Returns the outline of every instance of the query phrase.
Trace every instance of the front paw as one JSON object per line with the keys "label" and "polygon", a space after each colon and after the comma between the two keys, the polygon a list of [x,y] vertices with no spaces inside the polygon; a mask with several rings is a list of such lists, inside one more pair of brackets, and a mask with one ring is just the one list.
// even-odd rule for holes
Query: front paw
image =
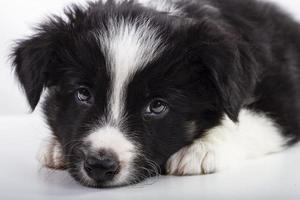
{"label": "front paw", "polygon": [[197,141],[191,145],[183,148],[176,153],[171,156],[167,162],[166,166],[166,170],[168,174],[173,175],[194,175],[207,174],[214,173],[216,170],[216,160],[215,153],[214,151],[210,149],[208,145],[202,142]]}
{"label": "front paw", "polygon": [[67,167],[67,165],[63,156],[62,149],[60,143],[54,138],[50,138],[50,140],[49,141],[45,141],[41,146],[40,150],[38,154],[38,159],[42,166],[53,169],[66,169]]}

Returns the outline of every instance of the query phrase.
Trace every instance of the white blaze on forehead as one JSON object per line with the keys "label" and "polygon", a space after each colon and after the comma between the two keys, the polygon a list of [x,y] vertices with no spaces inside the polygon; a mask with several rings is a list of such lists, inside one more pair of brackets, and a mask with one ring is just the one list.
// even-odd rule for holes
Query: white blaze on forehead
{"label": "white blaze on forehead", "polygon": [[161,50],[162,43],[158,31],[150,25],[149,20],[142,18],[138,20],[132,20],[120,19],[116,20],[112,19],[108,22],[108,27],[104,30],[100,30],[97,34],[100,45],[105,56],[108,69],[112,79],[112,85],[110,89],[109,99],[110,99],[109,105],[110,119],[119,122],[124,114],[124,104],[127,86],[136,72],[144,68]]}

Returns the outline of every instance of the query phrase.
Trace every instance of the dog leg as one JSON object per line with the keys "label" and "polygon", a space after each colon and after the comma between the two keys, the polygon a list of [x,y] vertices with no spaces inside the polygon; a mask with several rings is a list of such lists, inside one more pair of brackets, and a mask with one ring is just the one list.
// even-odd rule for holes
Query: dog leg
{"label": "dog leg", "polygon": [[57,140],[56,138],[52,137],[50,139],[42,145],[38,154],[38,159],[42,166],[53,169],[66,169],[67,167],[67,165],[64,158],[62,153],[62,149],[60,144]]}
{"label": "dog leg", "polygon": [[283,150],[288,140],[282,136],[279,128],[273,123],[271,119],[264,115],[255,113],[248,110],[242,110],[239,116],[239,122],[237,123],[232,122],[229,118],[225,117],[220,125],[210,130],[202,137],[194,141],[190,146],[186,146],[170,157],[166,165],[167,174],[178,175],[188,175],[207,174],[222,170],[222,169],[235,166],[247,159],[253,158]]}

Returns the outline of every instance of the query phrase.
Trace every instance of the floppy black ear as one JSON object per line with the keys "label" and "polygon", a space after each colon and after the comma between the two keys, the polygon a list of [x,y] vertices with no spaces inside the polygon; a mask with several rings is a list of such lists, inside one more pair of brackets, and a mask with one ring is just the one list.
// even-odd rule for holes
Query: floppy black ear
{"label": "floppy black ear", "polygon": [[198,66],[205,68],[210,80],[214,86],[218,97],[219,105],[232,121],[238,121],[238,116],[239,112],[247,98],[250,97],[256,82],[256,69],[257,65],[252,52],[247,43],[243,41],[242,37],[233,31],[229,26],[212,21],[206,21],[196,26],[193,27],[190,33],[191,39],[191,47],[189,54],[194,62],[198,63]]}
{"label": "floppy black ear", "polygon": [[12,53],[13,63],[15,67],[15,72],[17,77],[25,91],[28,101],[33,111],[39,101],[42,92],[47,83],[47,74],[49,71],[49,66],[51,61],[52,63],[51,56],[52,52],[51,47],[51,41],[49,37],[45,33],[41,33],[36,35],[29,39],[18,42],[17,46],[15,48]]}

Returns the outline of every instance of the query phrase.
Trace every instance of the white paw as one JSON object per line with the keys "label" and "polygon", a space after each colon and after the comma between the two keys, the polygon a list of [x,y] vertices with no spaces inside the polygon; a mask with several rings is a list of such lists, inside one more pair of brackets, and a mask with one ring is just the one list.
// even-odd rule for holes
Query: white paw
{"label": "white paw", "polygon": [[281,132],[270,118],[262,114],[243,109],[239,115],[239,123],[234,123],[226,116],[222,119],[221,124],[207,131],[205,135],[199,139],[197,139],[189,146],[183,148],[169,158],[166,165],[167,174],[178,175],[189,175],[206,174],[230,168],[234,168],[239,166],[244,163],[247,159],[256,158],[268,154],[280,151],[284,149],[287,140],[282,137]]}
{"label": "white paw", "polygon": [[167,173],[173,175],[192,175],[207,174],[214,173],[216,170],[216,159],[215,152],[210,149],[207,144],[199,141],[195,142],[191,145],[183,148],[176,153],[171,156],[167,162],[166,167]]}
{"label": "white paw", "polygon": [[43,142],[43,144],[42,144],[38,154],[38,159],[42,166],[53,169],[66,169],[67,166],[63,156],[61,146],[59,142],[54,138],[51,138],[47,141]]}

